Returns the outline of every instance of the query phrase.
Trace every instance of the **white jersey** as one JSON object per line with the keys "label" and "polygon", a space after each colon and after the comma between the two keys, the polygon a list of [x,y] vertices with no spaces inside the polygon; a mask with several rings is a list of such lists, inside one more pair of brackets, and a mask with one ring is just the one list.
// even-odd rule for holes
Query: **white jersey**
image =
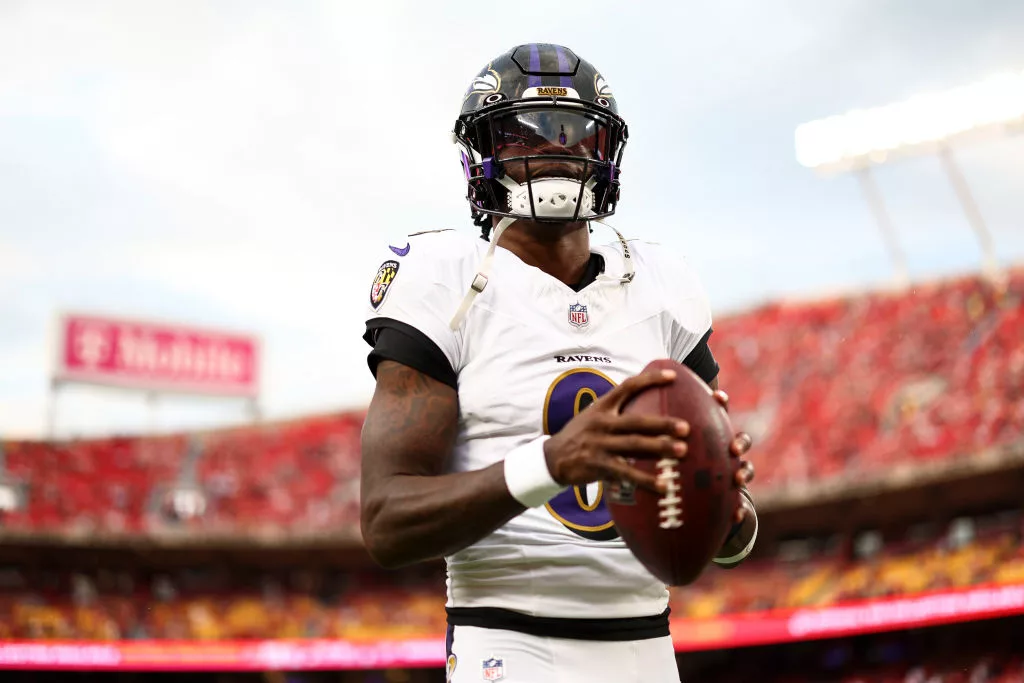
{"label": "white jersey", "polygon": [[[682,362],[712,325],[709,307],[697,277],[683,260],[670,257],[658,244],[629,241],[636,275],[629,284],[600,279],[578,292],[498,247],[487,284],[456,331],[448,327],[480,265],[489,243],[451,230],[411,236],[406,248],[391,247],[370,291],[370,317],[394,319],[420,330],[442,350],[457,375],[460,416],[457,441],[449,472],[475,471],[503,460],[506,453],[546,433],[555,433],[579,410],[623,380],[641,371],[652,359],[669,358]],[[472,546],[448,556],[448,608],[493,607],[541,617],[584,618],[644,617],[665,612],[669,591],[638,562],[615,531],[599,484],[568,489],[541,507],[529,509]],[[618,276],[626,270],[621,244],[591,247],[605,259],[605,274]]]}

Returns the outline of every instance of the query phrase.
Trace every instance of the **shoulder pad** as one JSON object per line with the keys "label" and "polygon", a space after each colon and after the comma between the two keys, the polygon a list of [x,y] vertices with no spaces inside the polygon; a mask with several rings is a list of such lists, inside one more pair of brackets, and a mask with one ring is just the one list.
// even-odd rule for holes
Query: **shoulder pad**
{"label": "shoulder pad", "polygon": [[637,280],[643,279],[652,283],[661,295],[665,307],[684,328],[702,334],[710,327],[711,321],[710,307],[698,274],[686,257],[661,244],[638,240],[630,242],[636,262]]}
{"label": "shoulder pad", "polygon": [[[374,262],[375,270],[371,283],[370,305],[375,311],[387,309],[384,298],[392,299],[398,296],[410,300],[436,286],[461,296],[469,285],[481,257],[481,240],[460,231],[452,230],[433,230],[387,242],[380,252],[380,261]],[[454,312],[457,301],[448,307]]]}
{"label": "shoulder pad", "polygon": [[656,272],[658,277],[667,272],[671,273],[681,259],[659,243],[636,239],[628,240],[628,241],[637,269]]}

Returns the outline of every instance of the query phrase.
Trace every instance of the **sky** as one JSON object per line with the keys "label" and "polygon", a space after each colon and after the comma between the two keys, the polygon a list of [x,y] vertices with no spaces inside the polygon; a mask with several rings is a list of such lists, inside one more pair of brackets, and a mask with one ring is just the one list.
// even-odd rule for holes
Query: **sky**
{"label": "sky", "polygon": [[[611,223],[631,236],[658,241],[684,254],[698,271],[718,317],[778,298],[797,299],[887,286],[893,276],[890,260],[854,177],[822,177],[795,161],[793,133],[805,121],[978,81],[997,72],[1024,69],[1024,4],[1016,0],[768,0],[484,3],[213,0],[94,1],[0,0],[0,438],[43,437],[51,408],[57,436],[205,428],[244,420],[238,401],[165,397],[152,408],[139,394],[72,386],[48,404],[56,315],[63,310],[163,319],[256,333],[264,343],[262,411],[271,419],[366,405],[373,388],[361,339],[365,294],[388,241],[421,229],[471,230],[462,172],[449,135],[469,80],[491,59],[521,42],[554,42],[568,46],[600,69],[612,86],[631,133],[623,162],[622,204]],[[922,157],[880,167],[875,173],[916,282],[979,269],[980,251],[936,158]],[[1024,263],[1024,134],[959,148],[954,152],[974,192],[1003,264]]]}

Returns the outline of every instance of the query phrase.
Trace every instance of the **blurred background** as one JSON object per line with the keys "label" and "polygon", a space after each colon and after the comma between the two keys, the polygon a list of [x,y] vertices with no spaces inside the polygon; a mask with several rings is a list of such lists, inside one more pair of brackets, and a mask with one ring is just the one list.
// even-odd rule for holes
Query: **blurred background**
{"label": "blurred background", "polygon": [[712,342],[737,425],[753,434],[761,530],[755,554],[737,571],[708,570],[695,585],[673,591],[673,630],[683,681],[1022,682],[1024,674],[1024,4],[1011,0],[729,0],[718,2],[495,3],[280,1],[77,2],[0,0],[0,676],[4,680],[443,681],[443,565],[385,572],[374,568],[359,543],[359,430],[372,387],[362,339],[366,293],[389,239],[432,228],[471,230],[461,168],[449,135],[466,86],[488,60],[524,41],[564,43],[602,69],[630,126],[620,209],[610,222],[629,236],[660,242],[686,256],[702,278],[716,315]]}

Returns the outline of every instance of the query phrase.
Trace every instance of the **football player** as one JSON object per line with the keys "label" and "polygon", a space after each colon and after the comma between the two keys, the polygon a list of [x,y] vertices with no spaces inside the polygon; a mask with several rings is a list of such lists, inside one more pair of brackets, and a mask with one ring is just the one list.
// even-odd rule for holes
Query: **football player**
{"label": "football player", "polygon": [[[679,681],[668,621],[668,590],[641,565],[619,537],[603,501],[603,481],[623,481],[659,492],[661,484],[622,457],[685,457],[689,424],[676,419],[620,414],[620,407],[641,390],[673,380],[670,372],[639,373],[651,360],[668,357],[685,364],[718,390],[718,366],[709,347],[711,313],[698,279],[686,262],[654,244],[617,237],[610,245],[590,244],[591,223],[614,213],[627,130],[608,82],[592,65],[561,45],[529,44],[515,47],[488,64],[468,87],[452,136],[461,153],[472,216],[482,236],[448,230],[420,232],[389,246],[371,284],[365,337],[377,386],[362,430],[362,530],[368,553],[386,568],[442,557],[447,561],[448,677],[450,681],[506,680],[514,682]],[[758,521],[745,485],[753,478],[753,467],[744,460],[735,483],[742,493],[732,532],[715,562],[732,567],[752,550]],[[742,433],[732,442],[732,455],[741,459],[751,441]]]}

